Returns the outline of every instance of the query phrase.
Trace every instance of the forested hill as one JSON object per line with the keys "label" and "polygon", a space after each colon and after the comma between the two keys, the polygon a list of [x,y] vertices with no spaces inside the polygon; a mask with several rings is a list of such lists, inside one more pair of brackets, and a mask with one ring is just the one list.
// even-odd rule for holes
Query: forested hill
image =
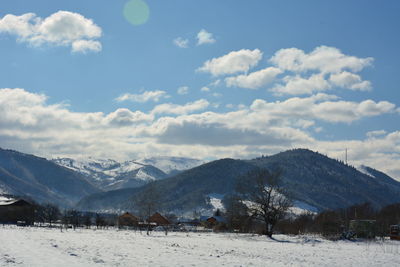
{"label": "forested hill", "polygon": [[86,181],[85,177],[78,173],[58,165],[43,158],[10,150],[5,150],[0,148],[0,194],[8,194],[20,196],[26,196],[40,202],[47,202],[54,203],[63,207],[72,207],[80,198],[86,196],[100,191],[91,184]]}
{"label": "forested hill", "polygon": [[[344,207],[358,203],[369,202],[378,207],[391,203],[400,202],[400,183],[387,176],[368,174],[362,173],[353,167],[318,153],[305,149],[294,149],[271,156],[250,160],[241,160],[225,159],[217,160],[183,172],[173,177],[154,182],[154,186],[161,196],[164,209],[172,211],[178,210],[185,211],[210,207],[208,200],[211,194],[227,195],[233,191],[237,178],[256,168],[267,168],[271,170],[282,170],[283,184],[295,199],[315,207],[320,210]],[[144,186],[129,193],[125,191],[118,197],[118,190],[103,193],[84,198],[78,203],[78,208],[95,210],[100,209],[132,209],[132,203],[147,190],[149,186]]]}
{"label": "forested hill", "polygon": [[376,171],[372,173],[372,168],[369,175],[339,161],[328,157],[319,153],[304,149],[289,150],[291,151],[282,152],[272,156],[255,159],[248,162],[260,167],[270,169],[275,169],[279,168],[283,170],[283,181],[285,186],[293,195],[297,199],[307,203],[320,209],[332,209],[344,207],[357,203],[369,202],[375,206],[381,206],[400,201],[400,183],[384,174]]}

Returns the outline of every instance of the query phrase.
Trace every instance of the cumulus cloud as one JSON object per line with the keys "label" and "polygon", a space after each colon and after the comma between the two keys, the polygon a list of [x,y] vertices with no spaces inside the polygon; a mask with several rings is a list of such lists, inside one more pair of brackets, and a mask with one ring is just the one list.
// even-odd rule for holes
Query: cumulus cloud
{"label": "cumulus cloud", "polygon": [[238,73],[239,72],[248,72],[250,68],[256,66],[262,57],[262,52],[258,49],[251,50],[245,49],[240,50],[231,52],[223,56],[206,61],[203,66],[198,69],[198,71],[211,73],[214,77],[215,76]]}
{"label": "cumulus cloud", "polygon": [[209,32],[204,29],[202,29],[197,35],[197,45],[210,44],[214,43],[217,41],[213,38],[213,34]]}
{"label": "cumulus cloud", "polygon": [[183,105],[180,105],[168,103],[161,104],[156,106],[151,112],[153,114],[174,114],[178,115],[191,113],[196,111],[203,110],[208,107],[210,103],[206,100],[205,99],[201,99],[194,102],[190,102]]}
{"label": "cumulus cloud", "polygon": [[91,40],[77,40],[72,43],[72,52],[79,53],[86,53],[91,51],[94,52],[98,52],[102,50],[102,46],[100,42]]}
{"label": "cumulus cloud", "polygon": [[131,110],[125,108],[121,108],[107,115],[104,119],[104,121],[108,124],[110,124],[120,126],[127,126],[132,125],[139,122],[145,122],[152,121],[155,117],[150,114],[146,114],[140,111],[136,111],[132,112]]}
{"label": "cumulus cloud", "polygon": [[255,100],[250,108],[267,118],[274,119],[282,119],[285,117],[293,119],[314,119],[334,123],[349,123],[363,118],[380,115],[388,113],[394,113],[396,109],[395,104],[385,101],[376,102],[372,100],[366,100],[361,102],[345,101],[333,101],[338,97],[324,94],[318,94],[313,96],[304,98],[294,97],[281,102],[267,102],[264,100],[259,99]]}
{"label": "cumulus cloud", "polygon": [[[371,82],[363,80],[360,75],[354,73],[360,71],[366,67],[371,65],[373,61],[372,57],[360,58],[344,54],[338,49],[334,47],[323,46],[319,46],[309,53],[297,48],[279,49],[268,61],[273,65],[260,70],[248,73],[250,69],[258,65],[261,59],[263,54],[259,49],[251,50],[244,49],[237,51],[233,51],[223,56],[206,61],[197,71],[206,72],[210,73],[214,76],[218,76],[243,72],[244,74],[225,78],[224,80],[227,87],[238,87],[250,89],[257,89],[272,82],[276,82],[270,90],[278,95],[293,95],[312,94],[330,89],[341,88],[362,91],[368,91],[372,89]],[[287,74],[282,78],[276,77],[283,73]]]}
{"label": "cumulus cloud", "polygon": [[120,96],[115,99],[116,101],[121,102],[126,101],[141,102],[141,103],[150,101],[157,102],[161,99],[163,98],[167,98],[169,97],[165,91],[159,90],[155,90],[157,91],[146,91],[140,94],[133,94],[127,93]]}
{"label": "cumulus cloud", "polygon": [[329,79],[331,83],[337,86],[354,90],[367,91],[371,90],[372,87],[370,82],[368,81],[362,81],[361,77],[359,75],[345,71],[343,71],[343,72],[331,74]]}
{"label": "cumulus cloud", "polygon": [[325,80],[322,74],[313,74],[308,78],[304,78],[298,75],[294,76],[287,76],[283,78],[284,85],[280,84],[275,86],[270,90],[279,95],[285,94],[296,95],[307,94],[311,94],[315,92],[322,91],[326,90],[330,88],[330,84]]}
{"label": "cumulus cloud", "polygon": [[187,86],[181,86],[183,87],[179,87],[177,91],[178,94],[180,95],[184,95],[188,94],[189,90],[189,87]]}
{"label": "cumulus cloud", "polygon": [[247,75],[241,75],[234,77],[229,77],[225,79],[225,80],[227,87],[237,87],[253,89],[257,89],[267,84],[273,82],[277,75],[278,75],[282,73],[282,71],[278,68],[273,67],[269,67],[255,72],[253,72]]}
{"label": "cumulus cloud", "polygon": [[58,46],[71,46],[72,52],[83,52],[85,53],[89,51],[98,52],[102,49],[100,41],[95,40],[101,37],[102,33],[102,29],[91,20],[86,18],[80,14],[67,11],[59,11],[45,18],[41,18],[33,13],[28,13],[18,16],[11,14],[5,15],[0,21],[0,33],[6,33],[16,35],[19,42],[25,42],[33,46],[51,45]]}
{"label": "cumulus cloud", "polygon": [[280,49],[270,58],[270,62],[282,69],[295,72],[316,71],[324,73],[336,73],[341,72],[344,70],[349,70],[353,72],[359,72],[364,68],[371,65],[374,59],[370,57],[364,58],[360,58],[343,54],[340,50],[334,47],[323,46],[319,46],[309,53],[305,53],[302,49],[294,48]]}
{"label": "cumulus cloud", "polygon": [[178,37],[174,39],[173,42],[177,47],[184,48],[188,48],[189,46],[189,40],[187,39],[185,39],[181,37]]}
{"label": "cumulus cloud", "polygon": [[202,92],[209,92],[210,90],[210,88],[205,86],[200,89]]}

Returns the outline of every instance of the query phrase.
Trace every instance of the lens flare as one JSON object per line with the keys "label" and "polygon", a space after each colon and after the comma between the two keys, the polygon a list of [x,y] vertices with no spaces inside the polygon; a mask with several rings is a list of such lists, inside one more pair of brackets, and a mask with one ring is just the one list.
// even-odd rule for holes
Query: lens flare
{"label": "lens flare", "polygon": [[125,5],[123,10],[123,14],[126,20],[132,24],[135,25],[139,25],[143,24],[147,22],[149,18],[150,12],[148,5],[142,0],[129,0]]}

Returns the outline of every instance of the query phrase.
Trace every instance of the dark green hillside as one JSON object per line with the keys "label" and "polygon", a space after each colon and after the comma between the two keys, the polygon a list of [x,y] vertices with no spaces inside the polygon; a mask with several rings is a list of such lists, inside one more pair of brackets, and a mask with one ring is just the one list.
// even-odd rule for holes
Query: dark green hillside
{"label": "dark green hillside", "polygon": [[98,192],[96,188],[87,182],[83,176],[69,169],[59,166],[54,163],[42,158],[10,150],[6,150],[0,149],[0,188],[5,193],[24,196],[28,196],[37,201],[42,202],[52,202],[62,206],[71,206],[80,199],[85,196]]}
{"label": "dark green hillside", "polygon": [[259,167],[266,168],[280,168],[284,170],[284,175],[283,175],[285,186],[293,195],[297,199],[305,202],[321,209],[331,209],[340,208],[352,205],[356,203],[368,202],[372,203],[376,207],[400,201],[400,183],[387,176],[383,179],[376,179],[360,172],[352,166],[346,165],[339,161],[330,158],[319,153],[304,149],[297,149],[289,151],[282,152],[272,156],[260,158],[248,161]]}

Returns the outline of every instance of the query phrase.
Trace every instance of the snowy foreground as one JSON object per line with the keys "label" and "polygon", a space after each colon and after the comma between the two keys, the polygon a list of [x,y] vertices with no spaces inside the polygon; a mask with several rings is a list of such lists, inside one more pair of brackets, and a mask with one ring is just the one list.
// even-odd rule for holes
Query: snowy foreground
{"label": "snowy foreground", "polygon": [[153,232],[149,237],[144,233],[129,231],[84,229],[63,231],[56,229],[34,228],[21,228],[14,226],[0,226],[0,266],[172,266],[319,266],[400,266],[400,242],[391,241],[377,242],[358,242],[342,241],[334,242],[312,237],[293,237],[277,235],[275,241],[265,237],[237,234],[191,233],[169,233],[166,237],[163,232]]}

